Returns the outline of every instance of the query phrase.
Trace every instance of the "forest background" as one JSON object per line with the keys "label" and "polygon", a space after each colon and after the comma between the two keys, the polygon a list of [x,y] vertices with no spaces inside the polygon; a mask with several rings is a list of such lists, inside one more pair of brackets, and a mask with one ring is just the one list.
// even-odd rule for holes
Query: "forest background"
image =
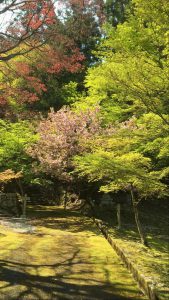
{"label": "forest background", "polygon": [[[0,33],[0,177],[2,191],[18,191],[22,193],[42,195],[43,199],[47,197],[56,201],[64,195],[73,194],[82,199],[99,199],[99,195],[121,192],[130,193],[134,209],[137,216],[137,204],[143,199],[165,199],[168,195],[169,171],[169,114],[168,97],[169,11],[168,1],[146,0],[103,0],[23,1],[0,1],[1,28]],[[140,227],[140,232],[143,244],[145,240]],[[5,19],[6,13],[11,16]],[[14,177],[16,181],[9,183]]]}

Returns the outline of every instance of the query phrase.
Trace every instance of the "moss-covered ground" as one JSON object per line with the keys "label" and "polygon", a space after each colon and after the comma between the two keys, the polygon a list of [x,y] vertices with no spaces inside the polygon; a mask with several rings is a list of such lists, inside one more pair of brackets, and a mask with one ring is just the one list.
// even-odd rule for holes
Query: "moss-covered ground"
{"label": "moss-covered ground", "polygon": [[34,230],[26,233],[18,232],[17,228],[13,228],[8,225],[0,225],[0,300],[6,300],[13,299],[20,300],[39,299],[43,300],[58,299],[112,299],[116,300],[139,299],[147,299],[140,291],[131,276],[115,253],[93,224],[90,219],[81,216],[76,212],[65,211],[61,208],[51,207],[37,206],[35,207],[30,207],[28,213],[28,223],[33,226]]}
{"label": "moss-covered ground", "polygon": [[169,214],[168,203],[155,203],[150,202],[141,204],[139,209],[141,222],[148,241],[149,246],[148,248],[142,245],[135,225],[132,209],[126,207],[122,207],[121,220],[122,218],[122,227],[119,231],[117,228],[116,213],[115,208],[110,211],[102,209],[99,216],[106,224],[109,229],[109,233],[113,239],[125,253],[125,254],[136,267],[139,270],[140,274],[143,274],[147,281],[154,283],[159,295],[160,299],[169,300],[169,228]]}

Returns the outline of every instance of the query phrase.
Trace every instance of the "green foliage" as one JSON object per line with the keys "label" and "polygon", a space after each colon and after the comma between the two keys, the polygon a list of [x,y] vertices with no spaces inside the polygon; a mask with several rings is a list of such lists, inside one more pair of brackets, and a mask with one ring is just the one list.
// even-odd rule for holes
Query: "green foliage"
{"label": "green foliage", "polygon": [[148,113],[150,114],[145,114],[139,118],[138,123],[139,126],[142,126],[143,130],[142,135],[142,140],[139,146],[139,151],[141,151],[144,155],[148,156],[152,159],[153,165],[154,170],[159,170],[168,166],[169,164],[168,148],[169,146],[169,137],[168,139],[169,130],[168,125],[164,124],[163,120],[158,116],[152,113]]}
{"label": "green foliage", "polygon": [[61,91],[62,95],[62,99],[63,98],[65,103],[67,104],[71,104],[77,101],[78,101],[79,94],[77,90],[77,86],[78,86],[77,82],[70,81],[69,83],[64,85]]}
{"label": "green foliage", "polygon": [[106,20],[114,26],[117,26],[117,24],[122,23],[125,21],[126,17],[126,13],[127,11],[128,5],[130,2],[130,0],[106,0],[105,3],[104,7],[106,18]]}
{"label": "green foliage", "polygon": [[23,121],[16,123],[11,123],[1,120],[0,121],[0,170],[2,171],[6,169],[11,169],[16,172],[22,171],[24,177],[28,179],[31,175],[31,164],[32,160],[30,158],[26,153],[26,148],[37,140],[37,136],[33,132],[33,130],[30,126],[28,122]]}
{"label": "green foliage", "polygon": [[146,156],[138,150],[144,139],[144,134],[142,134],[142,128],[135,128],[125,127],[123,123],[120,128],[115,128],[114,133],[107,137],[104,136],[92,143],[92,153],[87,153],[83,156],[75,156],[74,161],[76,172],[82,177],[87,176],[89,181],[96,181],[100,182],[101,186],[100,190],[107,192],[121,190],[129,191],[132,184],[142,198],[152,195],[161,196],[166,194],[166,186],[159,181],[163,175],[164,177],[164,170],[154,171],[151,158]]}
{"label": "green foliage", "polygon": [[[78,151],[79,156],[74,159],[75,167],[80,176],[87,176],[90,181],[98,181],[105,191],[121,189],[128,189],[131,183],[144,196],[151,194],[163,194],[169,175],[168,169],[169,163],[168,149],[169,145],[169,108],[168,101],[169,91],[168,78],[169,62],[168,58],[169,48],[168,37],[169,9],[167,0],[158,1],[154,0],[127,0],[115,1],[109,0],[104,4],[107,11],[107,18],[110,22],[104,25],[102,37],[100,29],[101,20],[96,3],[91,5],[86,2],[81,6],[78,2],[74,3],[70,1],[65,2],[65,13],[60,15],[59,22],[52,27],[58,39],[50,40],[44,47],[44,53],[34,50],[29,57],[14,59],[12,65],[15,72],[11,71],[10,67],[5,65],[1,79],[1,89],[16,115],[21,106],[25,111],[43,111],[46,116],[50,106],[57,110],[65,104],[71,106],[73,111],[77,111],[80,115],[99,106],[99,111],[102,129],[92,134],[92,138],[87,141],[86,154],[84,155]],[[2,121],[0,125],[0,167],[3,171],[5,167],[18,171],[23,170],[25,174],[29,174],[31,160],[25,152],[26,148],[37,139],[26,122],[12,123],[12,124]],[[44,142],[48,149],[49,155],[53,155],[50,146],[51,139],[47,140],[44,135]],[[57,150],[55,140],[51,148],[57,155],[61,154]],[[85,89],[82,81],[87,67],[89,66],[85,82]],[[64,118],[59,123],[60,132],[64,127]],[[68,140],[72,142],[72,133],[67,133]],[[84,135],[80,130],[80,137],[83,145]],[[58,142],[63,147],[64,142],[59,137]],[[44,156],[48,153],[41,146]],[[126,10],[130,1],[130,13]],[[16,71],[20,72],[20,76],[15,77]],[[3,91],[10,86],[9,93]],[[9,86],[6,80],[5,75],[9,78]],[[87,58],[84,63],[82,53]],[[46,122],[42,131],[42,135],[46,128]],[[65,130],[70,131],[66,124]],[[73,126],[77,126],[77,119]],[[65,163],[63,156],[61,163]],[[80,50],[74,49],[78,46]],[[78,131],[74,129],[73,134]],[[33,178],[32,182],[38,180]],[[3,104],[4,99],[0,99]],[[49,128],[49,137],[51,132]]]}
{"label": "green foliage", "polygon": [[152,194],[161,195],[161,196],[165,194],[165,185],[161,184],[161,179],[167,183],[169,162],[167,148],[168,150],[168,127],[159,116],[152,113],[142,115],[139,119],[133,118],[129,120],[115,125],[103,130],[102,136],[98,136],[93,140],[92,140],[89,152],[84,156],[79,156],[74,159],[76,170],[80,175],[80,177],[87,176],[90,181],[96,181],[100,182],[102,191],[111,191],[120,189],[127,190],[130,188],[130,184],[134,185],[140,195],[145,196]]}
{"label": "green foliage", "polygon": [[128,17],[127,21],[114,28],[109,25],[105,27],[106,37],[101,43],[97,55],[101,59],[102,63],[90,69],[86,78],[86,86],[89,90],[89,94],[87,100],[88,106],[100,103],[105,115],[105,120],[123,120],[134,114],[138,116],[148,112],[152,112],[160,116],[165,123],[169,124],[168,113],[168,93],[169,89],[168,82],[168,68],[169,64],[168,55],[168,25],[169,21],[168,12],[168,1],[164,0],[162,6],[160,2],[153,0],[149,1],[133,1],[133,14]]}
{"label": "green foliage", "polygon": [[169,137],[168,139],[169,127],[169,111],[168,101],[169,93],[168,68],[169,64],[168,55],[168,26],[169,20],[168,5],[168,1],[164,0],[161,2],[154,0],[147,1],[133,0],[131,4],[131,12],[126,21],[115,28],[106,23],[105,30],[106,34],[99,47],[97,54],[100,59],[101,63],[89,69],[86,79],[86,86],[88,89],[88,96],[77,103],[76,104],[76,109],[85,109],[92,106],[99,105],[104,127],[108,125],[111,129],[111,133],[106,130],[100,138],[95,139],[89,152],[83,156],[79,156],[74,159],[76,170],[80,177],[86,176],[91,181],[100,181],[101,189],[107,192],[121,189],[128,190],[131,184],[139,191],[140,196],[143,197],[150,195],[164,195],[166,192],[166,187],[164,183],[168,183],[168,168],[169,162],[168,155]]}

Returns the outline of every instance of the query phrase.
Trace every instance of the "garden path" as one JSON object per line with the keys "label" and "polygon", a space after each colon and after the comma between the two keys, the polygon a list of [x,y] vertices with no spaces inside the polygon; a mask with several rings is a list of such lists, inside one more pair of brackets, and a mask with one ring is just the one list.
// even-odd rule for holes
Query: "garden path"
{"label": "garden path", "polygon": [[0,300],[48,300],[67,299],[92,300],[97,299],[128,300],[126,299],[143,300],[147,299],[141,293],[131,276],[110,246],[89,218],[83,217],[77,212],[65,211],[61,208],[51,207],[37,206],[28,209],[28,226],[32,231],[25,232],[15,227],[8,224],[0,225]]}

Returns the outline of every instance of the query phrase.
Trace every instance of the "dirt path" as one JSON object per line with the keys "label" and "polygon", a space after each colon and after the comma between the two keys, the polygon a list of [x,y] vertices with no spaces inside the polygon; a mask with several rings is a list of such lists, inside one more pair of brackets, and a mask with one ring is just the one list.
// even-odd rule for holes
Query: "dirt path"
{"label": "dirt path", "polygon": [[30,224],[35,226],[35,231],[31,233],[20,233],[16,230],[8,227],[0,226],[0,300],[27,300],[31,299],[38,300],[77,299],[81,300],[87,299],[91,300],[96,299],[112,299],[116,300],[139,299],[145,300],[146,299],[139,291],[134,281],[117,256],[106,241],[94,226],[90,219],[82,217],[75,212],[64,212],[63,209],[57,209],[53,207],[36,207],[33,212],[30,210]]}

